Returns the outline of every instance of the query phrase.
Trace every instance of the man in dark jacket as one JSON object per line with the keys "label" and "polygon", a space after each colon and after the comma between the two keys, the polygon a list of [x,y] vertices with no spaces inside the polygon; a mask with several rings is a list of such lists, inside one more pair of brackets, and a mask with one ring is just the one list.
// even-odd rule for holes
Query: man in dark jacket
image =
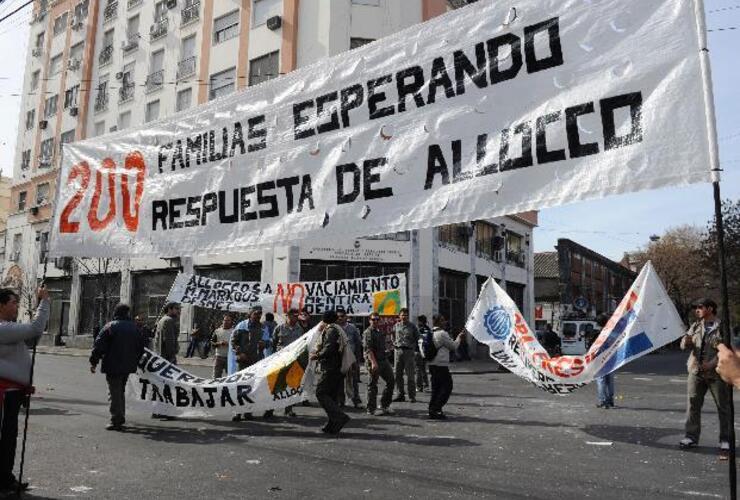
{"label": "man in dark jacket", "polygon": [[102,328],[95,341],[90,358],[90,373],[95,373],[98,362],[102,359],[101,372],[106,375],[109,391],[111,422],[105,429],[121,431],[125,422],[125,389],[129,374],[134,373],[137,368],[137,364],[144,350],[144,339],[136,325],[131,319],[129,306],[125,304],[118,304],[114,311],[113,320]]}
{"label": "man in dark jacket", "polygon": [[343,379],[341,371],[343,348],[349,348],[342,344],[341,334],[337,325],[337,314],[333,309],[324,313],[322,329],[319,340],[316,346],[316,350],[311,353],[310,358],[316,361],[316,372],[317,376],[316,389],[316,398],[328,416],[328,422],[322,429],[323,433],[338,434],[350,419],[340,408],[336,399],[342,385]]}

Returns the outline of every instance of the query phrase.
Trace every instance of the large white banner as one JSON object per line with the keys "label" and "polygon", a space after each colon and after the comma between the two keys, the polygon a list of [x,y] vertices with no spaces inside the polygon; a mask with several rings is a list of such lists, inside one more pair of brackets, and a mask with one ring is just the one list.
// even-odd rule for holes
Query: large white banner
{"label": "large white banner", "polygon": [[146,350],[139,363],[138,371],[129,377],[127,388],[127,401],[140,410],[164,415],[194,417],[220,415],[231,415],[248,412],[261,412],[297,404],[306,399],[314,390],[314,363],[309,361],[309,350],[313,348],[318,337],[318,326],[290,345],[250,367],[223,378],[213,379],[198,377],[167,361],[152,351]]}
{"label": "large white banner", "polygon": [[508,2],[482,1],[262,84],[146,125],[64,146],[50,256],[169,256],[228,253],[256,247],[292,244],[309,237],[331,246],[332,238],[377,234],[499,216],[613,194],[710,180],[710,145],[696,0],[520,0],[512,10]]}
{"label": "large white banner", "polygon": [[510,297],[490,277],[484,286],[477,302],[466,324],[466,329],[480,342],[488,345],[491,357],[515,374],[544,390],[553,394],[568,394],[599,377],[609,374],[627,363],[677,339],[684,334],[685,328],[652,265],[648,262],[605,327],[585,355],[551,357],[540,344]]}
{"label": "large white banner", "polygon": [[398,315],[401,308],[407,307],[406,300],[406,278],[404,274],[397,274],[353,279],[269,284],[271,283],[231,281],[184,273],[179,273],[175,280],[167,297],[167,301],[193,305],[216,310],[246,312],[258,305],[265,312],[272,312],[285,315],[291,308],[307,311],[310,315],[319,315],[330,309],[343,308],[348,315],[359,316],[367,316],[374,312],[383,315]]}

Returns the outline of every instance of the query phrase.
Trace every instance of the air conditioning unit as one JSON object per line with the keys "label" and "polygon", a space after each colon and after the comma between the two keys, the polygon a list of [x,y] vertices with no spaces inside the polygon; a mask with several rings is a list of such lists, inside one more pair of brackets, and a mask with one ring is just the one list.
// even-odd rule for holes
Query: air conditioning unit
{"label": "air conditioning unit", "polygon": [[79,110],[80,109],[76,106],[70,108],[70,116],[76,117],[77,115],[78,117]]}
{"label": "air conditioning unit", "polygon": [[39,168],[43,168],[50,167],[51,165],[51,158],[45,157],[40,157],[39,160]]}
{"label": "air conditioning unit", "polygon": [[122,72],[117,72],[115,76],[117,80],[122,80],[124,75],[124,73]]}
{"label": "air conditioning unit", "polygon": [[109,128],[109,132],[116,132],[118,129],[117,125],[114,125]]}
{"label": "air conditioning unit", "polygon": [[281,16],[277,15],[271,17],[267,19],[266,24],[267,28],[272,31],[275,31],[281,28],[282,24],[282,20]]}
{"label": "air conditioning unit", "polygon": [[166,3],[166,7],[169,9],[175,9],[177,6],[177,0],[167,0]]}
{"label": "air conditioning unit", "polygon": [[48,121],[46,120],[41,120],[39,123],[39,128],[43,130],[47,128],[48,124]]}
{"label": "air conditioning unit", "polygon": [[33,215],[37,215],[39,211],[39,207],[37,206],[34,206],[30,207],[30,213]]}
{"label": "air conditioning unit", "polygon": [[16,261],[16,262],[20,260],[20,251],[15,251],[10,254],[10,260],[12,261]]}
{"label": "air conditioning unit", "polygon": [[35,57],[40,57],[42,53],[42,48],[40,47],[34,47],[36,48],[32,49],[32,56]]}
{"label": "air conditioning unit", "polygon": [[74,58],[70,58],[68,61],[68,70],[70,70],[74,71],[78,69],[79,69],[81,63],[79,59]]}

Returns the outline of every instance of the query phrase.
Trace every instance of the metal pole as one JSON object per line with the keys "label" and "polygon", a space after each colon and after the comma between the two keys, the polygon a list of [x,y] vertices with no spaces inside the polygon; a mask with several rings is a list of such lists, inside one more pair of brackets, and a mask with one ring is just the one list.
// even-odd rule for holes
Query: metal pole
{"label": "metal pole", "polygon": [[[728,348],[732,348],[730,325],[730,312],[724,240],[724,226],[721,202],[720,183],[716,180],[713,184],[715,213],[715,220],[720,277],[721,313],[721,325],[723,342]],[[736,500],[737,496],[736,446],[734,423],[734,410],[733,391],[730,385],[729,390],[729,412],[728,433],[730,445],[729,469],[730,489],[730,496],[732,500]]]}

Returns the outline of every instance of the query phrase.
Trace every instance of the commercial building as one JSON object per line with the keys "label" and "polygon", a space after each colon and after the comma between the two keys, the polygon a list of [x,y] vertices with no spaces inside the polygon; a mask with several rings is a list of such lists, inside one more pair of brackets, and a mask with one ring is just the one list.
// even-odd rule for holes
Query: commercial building
{"label": "commercial building", "polygon": [[[268,80],[324,58],[357,47],[465,4],[440,0],[157,0],[36,0],[34,9],[14,170],[12,205],[6,240],[11,251],[4,270],[21,283],[32,284],[44,273],[52,199],[61,155],[61,145],[157,120]],[[407,271],[412,312],[430,314],[439,310],[451,318],[453,328],[461,328],[485,277],[493,275],[505,285],[530,318],[533,310],[532,231],[537,221],[536,212],[498,219],[367,238],[310,242],[299,245],[220,256],[144,260],[90,259],[60,259],[46,266],[47,281],[56,296],[49,333],[72,338],[89,334],[105,322],[114,303],[128,300],[136,311],[155,321],[178,269],[231,279],[273,281],[331,279]],[[196,325],[207,329],[214,316],[207,311],[183,309],[181,332],[188,332]]]}

